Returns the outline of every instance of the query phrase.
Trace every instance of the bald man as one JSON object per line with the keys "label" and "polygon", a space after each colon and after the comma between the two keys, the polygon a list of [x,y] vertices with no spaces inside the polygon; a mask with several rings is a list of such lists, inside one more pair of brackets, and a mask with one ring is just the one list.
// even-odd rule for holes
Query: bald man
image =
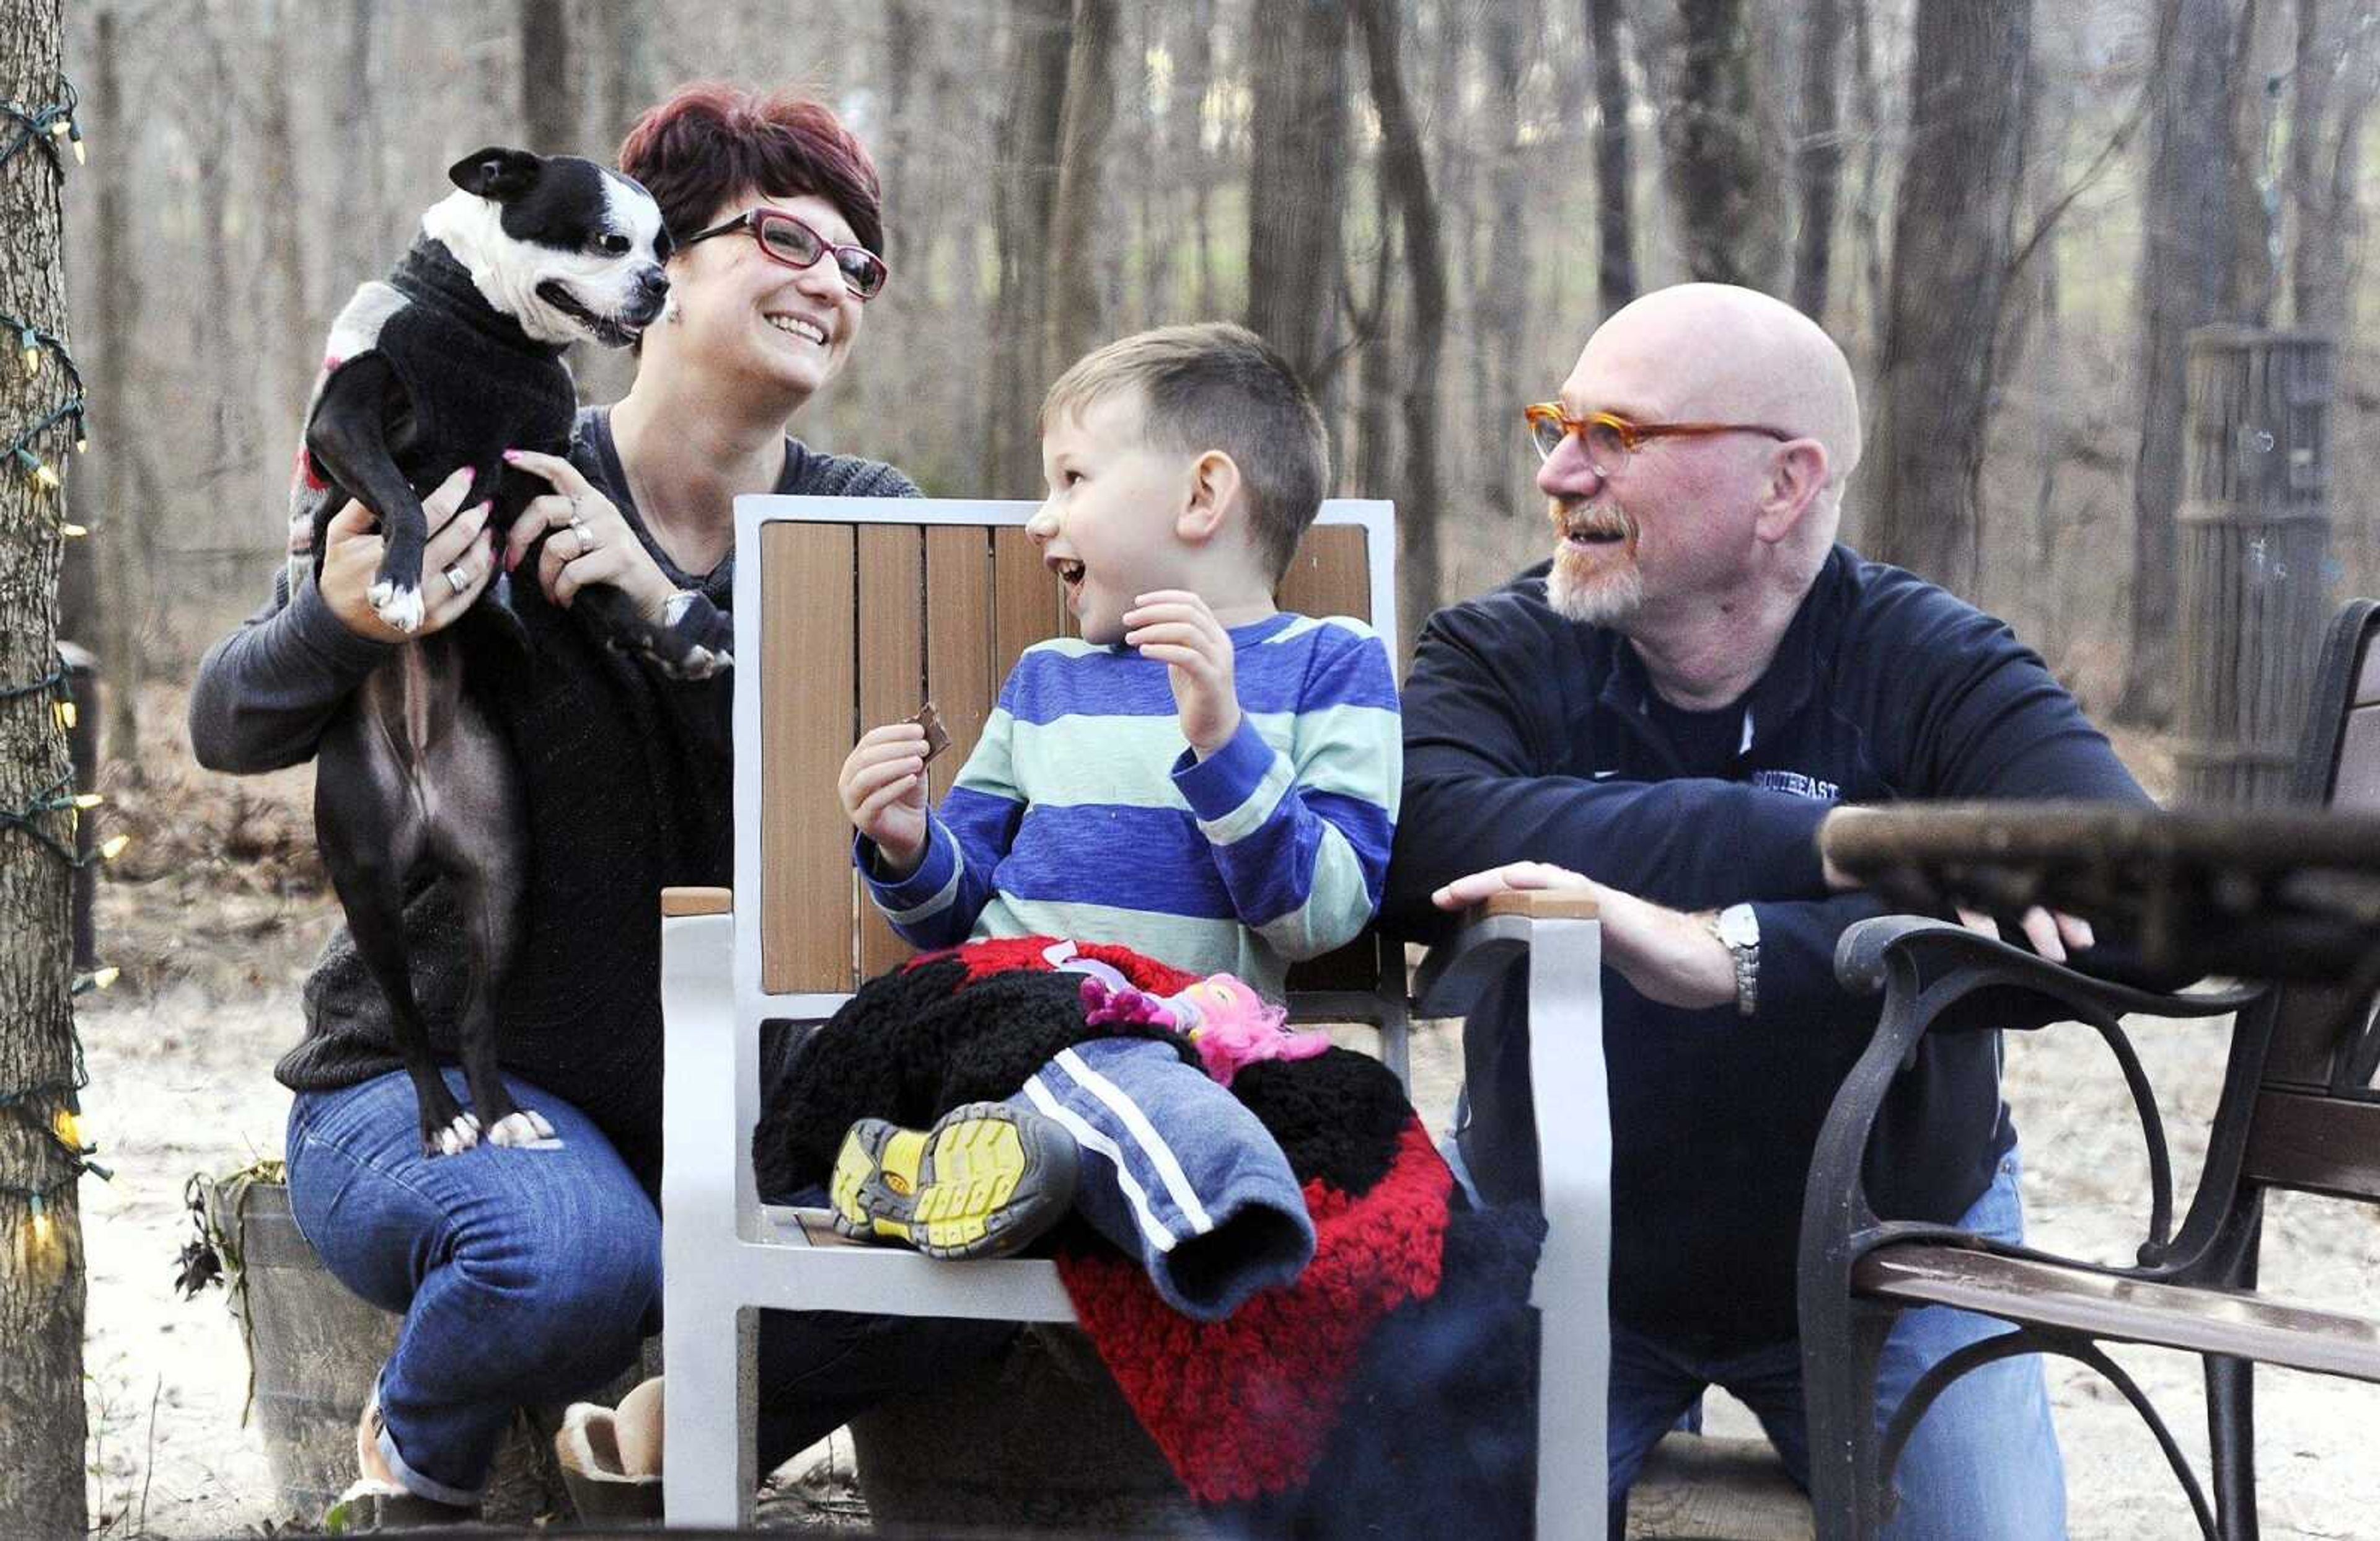
{"label": "bald man", "polygon": [[[1554,556],[1488,597],[1439,612],[1423,631],[1405,696],[1406,781],[1383,915],[1390,928],[1427,940],[1487,892],[1583,874],[1598,887],[1604,931],[1606,1042],[1614,1147],[1610,1478],[1615,1532],[1643,1456],[1716,1383],[1750,1403],[1797,1479],[1808,1473],[1792,1283],[1803,1183],[1830,1098],[1876,1026],[1877,1001],[1844,992],[1830,968],[1838,936],[1884,906],[1829,882],[1814,837],[1846,805],[1919,797],[2146,798],[2064,690],[2003,625],[1906,572],[1867,562],[1835,540],[1844,484],[1860,457],[1859,403],[1844,355],[1814,322],[1747,289],[1693,284],[1642,297],[1593,333],[1555,403],[1529,409],[1555,540]],[[2063,1535],[2062,1474],[2038,1361],[2024,1357],[1965,1377],[1924,1419],[1900,1466],[1897,1535],[2016,1538]],[[2022,1236],[2016,1136],[1998,1092],[1997,1034],[1933,1036],[1888,1104],[1871,1153],[1871,1196],[1887,1216],[1958,1222],[2012,1242]],[[1462,1163],[1491,1200],[1535,1195],[1523,975],[1516,969],[1467,1021]],[[2000,1327],[1985,1318],[1937,1309],[1904,1314],[1887,1348],[1881,1378],[1886,1415],[1927,1365]],[[2080,922],[2034,913],[2022,925],[2035,949],[2056,958],[2092,940]]]}

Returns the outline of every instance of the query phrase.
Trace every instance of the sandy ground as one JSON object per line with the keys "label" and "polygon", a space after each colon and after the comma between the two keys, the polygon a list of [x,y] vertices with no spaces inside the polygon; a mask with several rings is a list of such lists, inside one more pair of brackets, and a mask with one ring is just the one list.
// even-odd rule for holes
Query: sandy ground
{"label": "sandy ground", "polygon": [[[297,985],[333,918],[307,843],[308,772],[230,783],[192,771],[178,744],[163,743],[148,757],[146,785],[117,782],[116,824],[138,839],[101,894],[102,953],[127,971],[115,990],[86,999],[81,1023],[92,1081],[84,1104],[115,1183],[86,1184],[91,1515],[100,1535],[180,1537],[270,1534],[299,1517],[275,1511],[258,1431],[240,1421],[248,1371],[237,1324],[220,1290],[185,1303],[171,1289],[176,1256],[191,1232],[182,1190],[192,1172],[225,1173],[279,1151],[286,1103],[270,1066],[297,1033]],[[2127,1256],[2145,1226],[2145,1163],[2121,1081],[2095,1034],[2070,1025],[2010,1038],[2009,1085],[2027,1153],[2026,1195],[2031,1221],[2045,1245],[2112,1260]],[[2380,1425],[2380,1387],[2268,1371],[2259,1380],[2261,1506],[2267,1536],[2380,1536],[2380,1468],[2368,1456]],[[2053,1360],[2050,1374],[2077,1537],[2140,1541],[2194,1534],[2188,1508],[2148,1435],[2119,1397],[2082,1367]],[[2265,1286],[2277,1295],[2370,1313],[2380,1294],[2380,1216],[2324,1201],[2283,1197],[2268,1220]],[[2221,1073],[2225,1024],[2139,1023],[2136,1039],[2173,1129],[2181,1191],[2194,1176]],[[2193,1462],[2204,1463],[2205,1439],[2194,1359],[2137,1349],[2118,1354],[2168,1414]],[[1419,1040],[1416,1080],[1426,1108],[1441,1111],[1452,1095],[1451,1034]],[[1720,1401],[1711,1410],[1713,1432],[1755,1433],[1748,1414]],[[2152,785],[2163,770],[2153,746],[2124,746]],[[178,733],[179,702],[162,698],[144,720]]]}

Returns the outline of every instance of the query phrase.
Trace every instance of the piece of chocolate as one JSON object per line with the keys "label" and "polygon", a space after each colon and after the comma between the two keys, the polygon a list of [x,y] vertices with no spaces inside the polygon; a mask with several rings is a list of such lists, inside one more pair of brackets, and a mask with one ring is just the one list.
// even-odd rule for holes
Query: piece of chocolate
{"label": "piece of chocolate", "polygon": [[948,731],[942,726],[933,703],[929,701],[909,721],[920,726],[926,734],[928,748],[924,758],[928,763],[949,746],[952,741]]}

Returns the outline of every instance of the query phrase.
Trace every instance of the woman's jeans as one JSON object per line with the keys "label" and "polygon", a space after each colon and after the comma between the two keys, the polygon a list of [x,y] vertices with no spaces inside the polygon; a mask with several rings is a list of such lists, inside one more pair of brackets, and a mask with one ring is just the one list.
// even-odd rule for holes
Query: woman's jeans
{"label": "woman's jeans", "polygon": [[[598,1390],[634,1364],[641,1337],[660,1329],[662,1232],[653,1198],[584,1112],[532,1084],[506,1075],[513,1098],[552,1122],[561,1149],[515,1149],[484,1145],[456,1156],[424,1159],[411,1081],[399,1070],[342,1090],[298,1094],[287,1126],[286,1153],[294,1219],[327,1268],[358,1296],[405,1317],[395,1350],[379,1376],[382,1457],[410,1492],[451,1504],[474,1505],[516,1406],[563,1402]],[[944,1377],[1007,1340],[1011,1324],[763,1312],[759,1329],[760,1462],[765,1472],[892,1390]],[[443,1072],[457,1098],[467,1096],[458,1070]]]}

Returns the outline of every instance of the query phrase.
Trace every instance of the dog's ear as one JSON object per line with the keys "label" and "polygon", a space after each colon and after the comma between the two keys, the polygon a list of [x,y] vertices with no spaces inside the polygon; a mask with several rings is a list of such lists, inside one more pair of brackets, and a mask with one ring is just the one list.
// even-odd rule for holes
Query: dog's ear
{"label": "dog's ear", "polygon": [[450,178],[460,189],[504,204],[525,194],[538,180],[545,164],[541,158],[529,152],[492,145],[462,159],[449,168]]}

